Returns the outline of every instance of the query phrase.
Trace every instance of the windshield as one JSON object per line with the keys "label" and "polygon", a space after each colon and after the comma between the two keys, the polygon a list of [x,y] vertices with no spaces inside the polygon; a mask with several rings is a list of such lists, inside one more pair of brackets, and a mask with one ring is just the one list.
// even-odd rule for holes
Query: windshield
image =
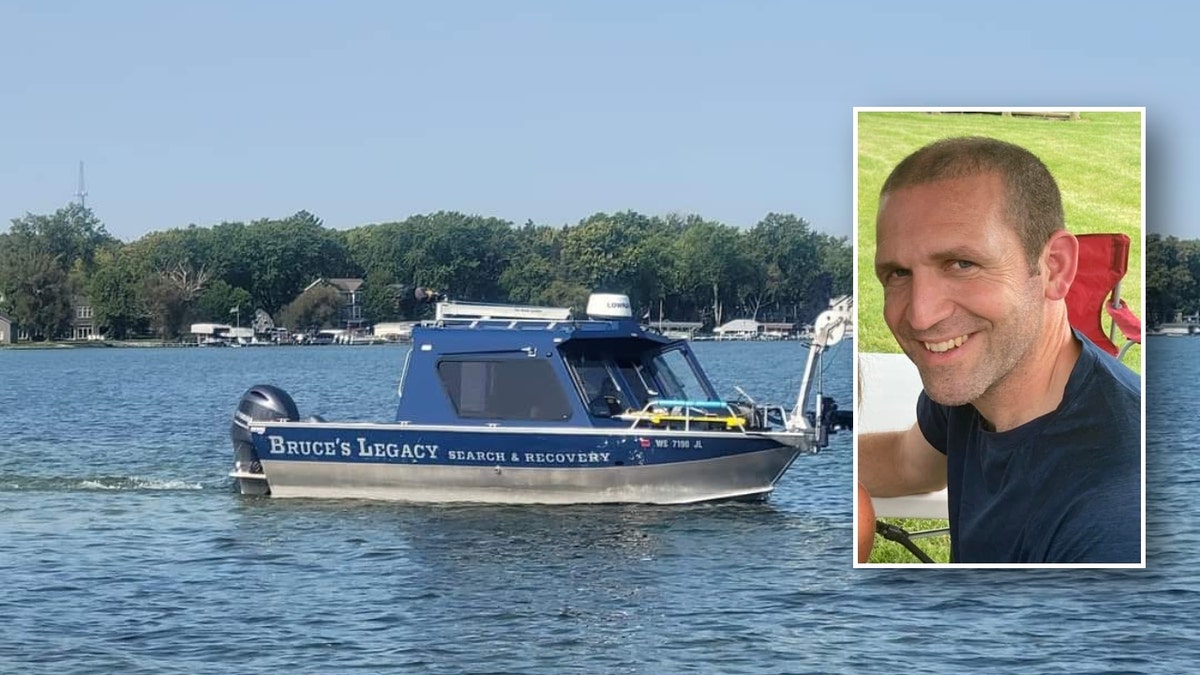
{"label": "windshield", "polygon": [[652,400],[675,400],[698,401],[717,400],[705,378],[685,347],[671,347],[657,354],[647,349],[635,354],[630,349],[623,353],[587,353],[581,350],[564,350],[564,357],[579,394],[591,415],[597,417],[614,417],[630,410],[639,410]]}

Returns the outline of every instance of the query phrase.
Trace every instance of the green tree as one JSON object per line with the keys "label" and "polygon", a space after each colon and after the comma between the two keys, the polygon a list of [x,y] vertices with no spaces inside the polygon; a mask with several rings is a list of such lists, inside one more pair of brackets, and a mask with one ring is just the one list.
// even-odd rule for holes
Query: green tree
{"label": "green tree", "polygon": [[68,271],[78,260],[89,272],[93,266],[96,251],[103,247],[118,242],[106,232],[106,228],[89,209],[74,202],[50,215],[36,215],[28,213],[24,216],[12,221],[11,234],[18,236],[26,236],[38,241],[38,248],[59,262],[60,267]]}
{"label": "green tree", "polygon": [[211,279],[211,272],[205,268],[196,269],[190,265],[180,262],[171,267],[159,268],[143,279],[143,287],[152,325],[165,341],[174,339],[183,334],[185,325],[194,315],[193,311],[196,300]]}
{"label": "green tree", "polygon": [[502,299],[500,282],[510,254],[511,226],[507,221],[451,212],[440,212],[427,216],[415,216],[408,219],[405,225],[412,230],[411,245],[401,258],[401,270],[396,280],[414,287],[431,287],[452,298],[475,301],[496,301]]}
{"label": "green tree", "polygon": [[580,284],[565,280],[556,279],[540,292],[535,303],[543,306],[571,308],[575,317],[582,317],[585,312],[588,298],[592,290]]}
{"label": "green tree", "polygon": [[209,233],[205,262],[213,269],[215,277],[225,282],[231,287],[245,289],[253,295],[255,267],[260,264],[258,246],[253,229],[240,222],[223,222],[212,227]]}
{"label": "green tree", "polygon": [[831,293],[835,296],[848,295],[853,293],[853,249],[847,237],[835,237],[820,232],[817,236],[818,263],[819,269],[829,274],[831,278]]}
{"label": "green tree", "polygon": [[66,331],[70,324],[72,307],[72,292],[67,273],[61,266],[58,258],[38,248],[33,241],[20,241],[26,237],[9,238],[0,254],[0,266],[4,271],[4,280],[0,288],[0,292],[5,298],[9,312],[16,323],[28,329],[31,335],[45,339],[53,339]]}
{"label": "green tree", "polygon": [[[228,282],[219,279],[210,283],[198,293],[195,316],[196,320],[213,322],[226,323],[233,321],[236,315],[240,317],[243,325],[248,325],[254,314],[255,307],[249,292],[244,289],[231,286]],[[240,311],[232,312],[235,308]]]}
{"label": "green tree", "polygon": [[101,333],[115,339],[125,339],[146,323],[147,311],[140,292],[141,285],[136,264],[121,250],[114,246],[98,252],[95,270],[89,278],[86,285],[88,300],[93,309],[95,322]]}
{"label": "green tree", "polygon": [[295,332],[305,331],[331,327],[336,323],[342,302],[336,289],[331,286],[319,284],[302,293],[280,310],[277,325],[282,325]]}
{"label": "green tree", "polygon": [[744,281],[754,263],[742,246],[738,231],[731,227],[693,217],[676,242],[676,254],[682,278],[681,286],[699,298],[707,294],[710,306],[700,314],[717,326],[726,320],[725,307],[737,304],[737,288],[739,283]]}
{"label": "green tree", "polygon": [[613,292],[627,294],[634,307],[645,307],[657,300],[661,290],[659,257],[649,246],[653,229],[652,220],[633,211],[614,214],[596,213],[565,232],[562,254],[569,280],[597,292]]}
{"label": "green tree", "polygon": [[5,297],[14,319],[40,337],[54,339],[66,331],[71,323],[74,294],[83,286],[87,276],[93,270],[96,252],[104,247],[117,243],[90,210],[77,204],[70,204],[49,215],[29,214],[11,221],[10,232],[0,240],[0,294]]}
{"label": "green tree", "polygon": [[352,262],[341,237],[323,228],[320,220],[306,211],[301,211],[285,219],[256,221],[246,228],[246,238],[242,244],[247,247],[250,258],[243,266],[251,274],[250,286],[244,286],[263,308],[273,315],[280,307],[289,303],[316,278],[358,277],[362,270]]}
{"label": "green tree", "polygon": [[[810,231],[808,222],[791,214],[769,213],[746,234],[749,254],[761,271],[752,281],[753,298],[768,306],[779,307],[778,317],[786,321],[799,321],[808,318],[799,316],[799,307],[809,299],[808,294],[812,289],[813,281],[820,273],[818,236]],[[819,298],[820,303],[825,303],[829,298]]]}
{"label": "green tree", "polygon": [[509,301],[526,304],[541,305],[552,304],[548,292],[550,285],[562,279],[564,274],[561,263],[561,253],[564,236],[563,230],[547,226],[537,226],[528,221],[525,226],[514,231],[511,239],[512,252],[509,263],[500,277],[500,285],[504,295]]}
{"label": "green tree", "polygon": [[408,221],[374,224],[355,228],[345,233],[344,239],[347,252],[352,262],[360,269],[370,272],[383,273],[396,283],[415,284],[412,271],[404,263],[405,254],[413,248],[418,235],[415,226]]}
{"label": "green tree", "polygon": [[368,322],[375,323],[395,321],[401,318],[401,304],[404,287],[395,282],[388,271],[378,270],[368,272],[363,286],[362,299],[364,317]]}

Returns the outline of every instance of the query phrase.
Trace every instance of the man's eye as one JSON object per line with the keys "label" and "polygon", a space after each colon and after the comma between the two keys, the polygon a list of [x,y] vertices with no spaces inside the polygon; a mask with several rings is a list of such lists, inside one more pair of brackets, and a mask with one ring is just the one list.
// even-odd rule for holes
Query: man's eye
{"label": "man's eye", "polygon": [[953,266],[957,269],[963,270],[969,269],[975,266],[973,262],[965,260],[953,260]]}

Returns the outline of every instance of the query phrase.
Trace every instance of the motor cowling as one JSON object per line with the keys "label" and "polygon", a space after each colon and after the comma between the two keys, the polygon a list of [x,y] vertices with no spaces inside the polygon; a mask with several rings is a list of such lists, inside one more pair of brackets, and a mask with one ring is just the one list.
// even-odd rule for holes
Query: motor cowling
{"label": "motor cowling", "polygon": [[821,420],[816,420],[814,411],[806,411],[805,415],[809,422],[817,431],[817,445],[822,448],[828,446],[828,436],[841,430],[853,430],[853,415],[851,411],[842,411],[838,409],[838,405],[832,397],[821,396]]}
{"label": "motor cowling", "polygon": [[[254,421],[297,421],[299,417],[298,410],[293,399],[283,390],[272,385],[255,385],[244,393],[233,416],[230,431],[235,454],[235,470],[241,473],[262,474],[262,466],[254,448],[249,427]],[[238,479],[239,489],[242,494],[269,494],[269,488],[266,480]]]}

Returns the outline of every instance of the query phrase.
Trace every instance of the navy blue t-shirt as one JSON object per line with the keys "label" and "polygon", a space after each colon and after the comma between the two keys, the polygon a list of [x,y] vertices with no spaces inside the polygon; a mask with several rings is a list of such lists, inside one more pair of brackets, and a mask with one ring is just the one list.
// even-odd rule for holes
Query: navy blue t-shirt
{"label": "navy blue t-shirt", "polygon": [[922,391],[917,404],[918,424],[927,441],[948,457],[948,498],[952,561],[989,563],[1137,563],[1141,556],[1141,465],[1140,380],[1133,372],[1076,332],[1084,348],[1070,375],[1061,404],[1056,410],[1014,429],[998,433],[985,430],[982,417],[971,404],[949,408],[933,402]]}

